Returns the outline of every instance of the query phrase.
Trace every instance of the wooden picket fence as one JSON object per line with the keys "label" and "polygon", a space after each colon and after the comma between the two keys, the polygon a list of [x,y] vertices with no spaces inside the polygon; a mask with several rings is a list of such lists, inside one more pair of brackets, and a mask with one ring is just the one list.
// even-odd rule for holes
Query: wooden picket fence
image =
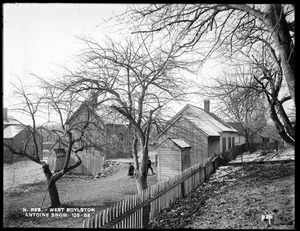
{"label": "wooden picket fence", "polygon": [[184,197],[196,187],[200,185],[210,177],[220,165],[219,157],[212,156],[201,163],[197,164],[172,177],[167,180],[157,183],[149,187],[141,192],[119,202],[114,205],[95,214],[83,221],[83,228],[146,228],[149,222],[164,209],[168,207],[178,198]]}

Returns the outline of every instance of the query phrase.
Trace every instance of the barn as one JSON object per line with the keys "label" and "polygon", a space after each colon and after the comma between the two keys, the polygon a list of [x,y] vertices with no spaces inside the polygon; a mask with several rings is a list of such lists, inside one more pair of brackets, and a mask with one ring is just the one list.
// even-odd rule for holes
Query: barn
{"label": "barn", "polygon": [[[126,158],[131,157],[131,145],[133,133],[129,126],[122,121],[115,119],[116,115],[107,116],[107,112],[100,111],[89,107],[96,107],[97,101],[93,95],[93,100],[88,100],[84,101],[68,120],[66,124],[69,126],[74,126],[75,124],[86,120],[88,111],[91,113],[92,127],[89,127],[87,133],[88,134],[85,138],[85,141],[81,141],[73,145],[75,149],[83,145],[81,142],[85,142],[85,147],[83,151],[77,152],[82,161],[82,164],[69,172],[73,174],[88,175],[95,175],[103,170],[104,162],[109,159]],[[63,144],[56,143],[50,152],[48,161],[51,166],[56,166],[57,160],[57,154],[54,150],[58,148]],[[76,163],[77,159],[74,155],[71,155],[69,165]],[[67,147],[61,147],[67,150]],[[105,108],[101,109],[105,111]],[[55,167],[51,169],[56,169]]]}
{"label": "barn", "polygon": [[190,150],[191,146],[184,141],[180,139],[178,139],[168,138],[159,145],[157,146],[158,156],[158,181],[161,181],[166,179],[176,174],[181,172],[186,169],[190,167]]}
{"label": "barn", "polygon": [[[100,118],[95,111],[90,108],[94,106],[89,100],[85,100],[80,106],[72,115],[67,121],[66,124],[67,126],[72,127],[85,121],[89,113],[91,123],[86,132],[85,140],[82,140],[74,144],[73,150],[85,145],[84,150],[77,153],[83,163],[76,168],[70,171],[71,174],[86,175],[95,175],[103,169],[104,162],[105,160],[104,149],[103,147],[105,143],[104,134],[105,129],[103,121]],[[58,171],[62,168],[65,158],[61,153],[65,153],[67,150],[67,146],[60,142],[56,142],[49,154],[48,161],[49,166],[52,171]],[[70,166],[76,163],[77,159],[75,155],[71,154],[69,165]]]}
{"label": "barn", "polygon": [[[98,151],[93,148],[85,148],[82,152],[78,152],[78,156],[82,159],[82,164],[77,167],[69,172],[70,174],[83,175],[95,175],[103,169],[104,159],[102,152]],[[65,159],[66,155],[65,154],[65,150],[67,150],[67,147],[62,147],[64,146],[59,147],[57,143],[54,148],[50,151],[48,159],[49,168],[54,172],[60,171],[62,169]],[[76,163],[77,159],[71,154],[71,156],[70,161],[68,166],[70,166]]]}
{"label": "barn", "polygon": [[202,162],[209,157],[213,155],[217,155],[227,151],[234,146],[237,130],[226,123],[214,114],[209,111],[209,100],[204,101],[204,109],[198,107],[190,104],[188,104],[181,109],[174,117],[172,117],[165,129],[158,135],[158,143],[160,144],[170,137],[180,139],[182,140],[191,146],[190,155],[190,164],[191,166]]}

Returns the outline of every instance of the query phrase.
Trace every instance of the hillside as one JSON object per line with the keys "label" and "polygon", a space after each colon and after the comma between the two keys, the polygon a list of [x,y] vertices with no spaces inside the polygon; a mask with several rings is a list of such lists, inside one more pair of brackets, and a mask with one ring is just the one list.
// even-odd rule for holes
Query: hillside
{"label": "hillside", "polygon": [[[150,224],[150,228],[156,228],[163,229],[168,228],[219,229],[264,229],[268,228],[275,229],[293,229],[295,220],[294,214],[295,200],[294,163],[255,164],[251,163],[238,166],[223,166],[219,168],[209,181],[194,189],[186,198],[178,199],[170,208],[166,209],[155,219]],[[262,215],[272,215],[274,218],[269,228],[268,221],[262,221]]]}

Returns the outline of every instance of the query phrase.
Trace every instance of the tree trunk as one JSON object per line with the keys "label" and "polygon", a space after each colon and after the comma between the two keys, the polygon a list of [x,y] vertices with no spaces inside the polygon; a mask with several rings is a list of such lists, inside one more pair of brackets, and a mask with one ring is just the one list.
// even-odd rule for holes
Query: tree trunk
{"label": "tree trunk", "polygon": [[148,187],[147,184],[147,172],[144,172],[140,170],[140,171],[137,172],[136,177],[137,186],[138,192],[140,192]]}
{"label": "tree trunk", "polygon": [[294,71],[295,65],[295,51],[289,31],[287,22],[283,13],[283,9],[281,4],[271,4],[267,6],[266,11],[267,15],[266,19],[268,28],[274,40],[277,50],[280,55],[281,60],[281,64],[284,76],[286,80],[291,97],[295,103],[295,75]]}
{"label": "tree trunk", "polygon": [[140,192],[148,187],[147,184],[147,173],[148,167],[147,169],[148,161],[148,147],[143,145],[142,147],[143,147],[142,151],[141,160],[138,171],[136,173],[136,180],[137,184],[138,192]]}
{"label": "tree trunk", "polygon": [[249,133],[247,129],[244,129],[245,143],[246,152],[247,151],[249,151],[250,145],[249,137]]}
{"label": "tree trunk", "polygon": [[138,146],[137,148],[138,142],[138,138],[135,136],[133,140],[132,147],[132,151],[135,164],[135,170],[138,170],[139,168],[138,152]]}
{"label": "tree trunk", "polygon": [[[62,169],[58,172],[56,174],[52,174],[49,168],[49,165],[45,163],[42,164],[43,170],[46,177],[48,188],[49,193],[51,201],[51,207],[57,207],[61,206],[61,203],[60,203],[58,191],[56,185],[56,181],[60,179],[64,174],[79,166],[82,162],[80,157],[78,156],[77,152],[82,151],[83,149],[83,147],[81,147],[74,151],[74,155],[76,156],[77,160],[77,162],[73,165],[68,167],[69,161],[70,158],[66,158],[63,169]],[[68,153],[69,156],[71,153],[71,151],[70,151]],[[71,150],[71,146],[69,146],[70,149]]]}
{"label": "tree trunk", "polygon": [[43,171],[45,175],[47,183],[49,195],[50,195],[51,204],[50,207],[57,207],[61,206],[61,205],[58,192],[55,181],[52,180],[52,174],[49,168],[49,165],[44,163],[42,166],[43,167]]}
{"label": "tree trunk", "polygon": [[289,136],[287,134],[284,128],[284,127],[279,119],[277,115],[277,113],[275,109],[275,105],[271,102],[269,102],[270,108],[270,114],[271,118],[273,121],[279,134],[284,141],[294,146],[295,146],[295,141]]}
{"label": "tree trunk", "polygon": [[285,128],[287,134],[294,140],[295,140],[295,131],[291,123],[281,103],[280,102],[277,106],[278,108],[278,112]]}

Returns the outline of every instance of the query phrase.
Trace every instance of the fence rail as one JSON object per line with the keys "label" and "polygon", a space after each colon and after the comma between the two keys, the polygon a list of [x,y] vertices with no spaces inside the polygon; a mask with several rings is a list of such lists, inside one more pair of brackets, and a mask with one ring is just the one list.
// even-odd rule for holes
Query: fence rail
{"label": "fence rail", "polygon": [[190,192],[209,178],[211,174],[213,174],[220,164],[219,157],[212,156],[201,163],[197,164],[172,177],[167,180],[157,183],[149,187],[141,192],[119,202],[114,205],[95,214],[83,221],[83,228],[146,228],[149,222],[165,208],[169,207],[177,198],[185,197]]}

